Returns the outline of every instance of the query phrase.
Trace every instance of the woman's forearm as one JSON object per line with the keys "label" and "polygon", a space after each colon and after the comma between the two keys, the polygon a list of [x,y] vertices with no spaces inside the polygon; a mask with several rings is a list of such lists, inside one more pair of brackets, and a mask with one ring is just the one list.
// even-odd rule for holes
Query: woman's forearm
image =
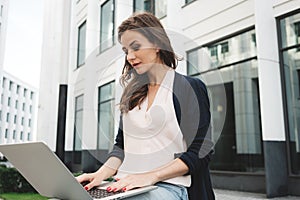
{"label": "woman's forearm", "polygon": [[177,158],[169,163],[154,170],[150,172],[156,178],[155,182],[163,181],[168,179],[184,175],[187,173],[188,173],[189,169],[187,166],[181,159]]}
{"label": "woman's forearm", "polygon": [[105,179],[106,179],[114,175],[115,175],[121,164],[122,163],[120,159],[116,157],[110,157],[95,173],[99,175]]}

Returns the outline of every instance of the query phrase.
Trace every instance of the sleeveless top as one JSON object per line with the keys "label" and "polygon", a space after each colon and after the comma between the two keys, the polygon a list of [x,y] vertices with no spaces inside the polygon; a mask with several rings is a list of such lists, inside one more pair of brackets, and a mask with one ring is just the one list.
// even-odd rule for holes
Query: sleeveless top
{"label": "sleeveless top", "polygon": [[[140,108],[137,106],[127,113],[123,115],[123,127],[124,149],[124,160],[118,171],[117,177],[121,177],[127,174],[133,174],[147,172],[162,166],[174,160],[175,154],[187,151],[187,146],[177,120],[173,102],[173,86],[175,74],[175,70],[168,70],[156,94],[151,106],[147,111],[148,103],[148,98],[147,96],[140,106]],[[190,174],[186,176],[180,176],[163,181],[170,183],[189,187],[191,183],[191,179]]]}

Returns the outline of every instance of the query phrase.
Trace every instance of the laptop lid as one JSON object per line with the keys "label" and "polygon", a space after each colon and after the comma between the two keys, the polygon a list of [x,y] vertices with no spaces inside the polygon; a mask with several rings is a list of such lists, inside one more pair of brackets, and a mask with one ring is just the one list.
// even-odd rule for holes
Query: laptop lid
{"label": "laptop lid", "polygon": [[[41,142],[30,142],[28,143],[10,144],[0,145],[0,151],[26,179],[41,195],[48,197],[54,197],[62,199],[77,200],[91,200],[93,199],[77,181],[73,175],[66,167],[56,155],[50,149],[45,143]],[[122,198],[135,195],[144,192],[151,190],[156,188],[156,186],[148,186],[150,187],[138,189],[136,192],[132,190],[132,191],[125,192],[117,195],[118,198]],[[112,196],[104,199],[113,199],[117,197]]]}

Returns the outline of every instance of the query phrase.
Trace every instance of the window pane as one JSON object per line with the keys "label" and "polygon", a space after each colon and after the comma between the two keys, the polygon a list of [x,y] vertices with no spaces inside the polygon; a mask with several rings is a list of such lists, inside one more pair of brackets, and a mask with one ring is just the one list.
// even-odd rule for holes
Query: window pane
{"label": "window pane", "polygon": [[115,82],[111,82],[111,83],[99,87],[98,109],[98,149],[101,149],[108,150],[112,147],[114,139],[114,113],[115,109],[114,92],[114,88]]}
{"label": "window pane", "polygon": [[161,18],[165,16],[166,16],[167,12],[167,0],[158,0],[160,1],[154,0],[134,0],[134,12],[149,12],[155,15],[156,17]]}
{"label": "window pane", "polygon": [[114,128],[114,119],[113,115],[114,109],[114,101],[108,101],[108,102],[100,104],[99,111],[99,122],[98,127],[99,131],[98,144],[99,149],[103,149],[108,150],[112,146],[114,139],[113,137],[114,133],[113,134]]}
{"label": "window pane", "polygon": [[152,0],[134,0],[134,12],[144,12],[144,11],[153,13],[154,15],[153,11],[154,5],[152,4]]}
{"label": "window pane", "polygon": [[[223,78],[224,83],[216,83],[210,84],[210,82],[207,84],[211,99],[212,131],[212,136],[215,142],[216,141],[214,158],[211,164],[211,169],[216,170],[222,170],[246,172],[260,172],[264,170],[263,154],[262,149],[259,97],[257,67],[257,63],[255,59],[254,60],[231,66],[203,74],[202,77],[209,80],[208,77],[217,76],[225,77]],[[226,99],[224,101],[224,95]]]}
{"label": "window pane", "polygon": [[284,67],[285,83],[286,83],[285,87],[287,106],[288,119],[287,121],[288,123],[290,140],[291,162],[292,173],[296,174],[300,174],[300,93],[300,79],[299,81],[300,61],[299,52],[296,47],[283,53],[284,61]]}
{"label": "window pane", "polygon": [[280,22],[282,39],[282,48],[295,45],[300,44],[300,13],[297,14],[281,20]]}
{"label": "window pane", "polygon": [[113,98],[114,92],[114,84],[109,83],[111,84],[107,84],[101,87],[101,91],[99,92],[100,96],[100,102],[106,101],[112,98]]}
{"label": "window pane", "polygon": [[189,75],[193,75],[200,72],[199,71],[198,65],[199,67],[198,58],[199,55],[198,54],[199,51],[195,50],[197,51],[192,51],[187,54],[187,74]]}
{"label": "window pane", "polygon": [[75,132],[74,137],[75,135],[74,142],[74,150],[77,151],[82,149],[82,129],[83,115],[83,111],[77,111],[75,115],[75,126],[74,128]]}
{"label": "window pane", "polygon": [[232,63],[238,62],[246,59],[254,57],[257,55],[256,48],[255,32],[256,31],[252,30],[236,36],[202,48],[200,48],[194,51],[189,52],[187,56],[187,69],[189,76],[197,73],[201,73],[206,71],[215,69],[220,67],[229,65]]}
{"label": "window pane", "polygon": [[82,150],[82,136],[83,112],[83,95],[76,97],[75,102],[75,112],[74,129],[74,150],[77,151]]}
{"label": "window pane", "polygon": [[[210,166],[214,170],[249,172],[260,172],[264,171],[264,161],[262,149],[262,145],[260,112],[258,78],[257,61],[255,57],[256,53],[255,31],[251,30],[227,39],[193,51],[189,52],[187,56],[188,61],[187,70],[189,75],[201,74],[199,78],[205,81],[208,89],[211,103],[212,129],[212,139],[216,142],[214,158]],[[253,58],[250,60],[244,60],[249,58]]]}
{"label": "window pane", "polygon": [[107,49],[112,46],[113,46],[114,40],[114,0],[110,0],[105,3],[105,4],[101,6],[101,15],[100,42],[100,50],[101,52]]}
{"label": "window pane", "polygon": [[78,67],[83,64],[84,64],[85,60],[86,37],[86,22],[85,22],[79,27],[78,32],[78,41],[77,58],[77,67]]}
{"label": "window pane", "polygon": [[185,0],[186,5],[187,4],[193,1],[196,1],[194,0]]}
{"label": "window pane", "polygon": [[155,1],[155,13],[156,17],[161,18],[167,15],[167,0],[158,0],[160,1]]}

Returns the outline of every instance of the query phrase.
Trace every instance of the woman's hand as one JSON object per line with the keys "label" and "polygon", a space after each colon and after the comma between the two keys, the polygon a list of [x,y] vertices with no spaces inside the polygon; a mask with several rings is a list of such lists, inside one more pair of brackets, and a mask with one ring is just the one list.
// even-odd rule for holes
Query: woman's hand
{"label": "woman's hand", "polygon": [[102,182],[104,180],[114,175],[121,164],[121,160],[118,158],[114,157],[110,157],[97,171],[93,173],[89,173],[83,174],[77,177],[76,178],[79,183],[89,182],[87,183],[89,184],[84,185],[85,190],[89,190],[96,186],[100,185]]}
{"label": "woman's hand", "polygon": [[144,173],[142,174],[134,174],[128,175],[120,179],[118,179],[118,181],[110,185],[107,189],[107,191],[111,192],[115,192],[120,190],[122,191],[126,191],[130,190],[134,188],[142,187],[146,186],[153,185],[157,182],[158,182],[157,176],[153,173]]}
{"label": "woman's hand", "polygon": [[84,185],[84,187],[86,190],[90,190],[92,188],[101,184],[103,180],[102,176],[98,174],[96,172],[94,173],[86,173],[81,175],[77,177],[76,178],[79,183],[80,183],[88,182],[88,184]]}

